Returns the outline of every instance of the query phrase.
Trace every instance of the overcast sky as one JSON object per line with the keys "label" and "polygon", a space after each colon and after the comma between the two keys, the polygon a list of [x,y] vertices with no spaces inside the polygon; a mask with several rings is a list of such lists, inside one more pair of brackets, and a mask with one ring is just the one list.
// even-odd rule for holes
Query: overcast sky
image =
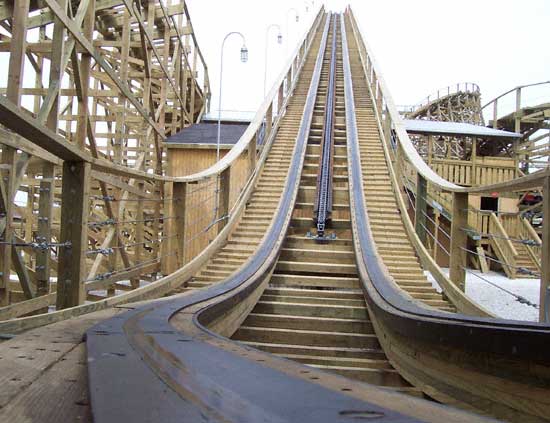
{"label": "overcast sky", "polygon": [[[460,82],[475,82],[480,85],[484,102],[504,92],[516,86],[550,79],[550,50],[548,46],[550,18],[550,0],[463,0],[456,2],[437,0],[355,0],[348,1],[330,0],[324,2],[327,10],[342,11],[347,4],[351,5],[378,62],[396,104],[415,104],[439,88]],[[239,62],[239,53],[242,42],[237,36],[229,38],[225,48],[222,110],[255,110],[262,100],[263,88],[265,29],[270,23],[280,24],[284,41],[282,46],[276,42],[277,30],[271,30],[269,41],[268,90],[285,62],[285,52],[293,50],[297,41],[312,21],[312,9],[306,14],[304,1],[276,0],[187,0],[188,6],[198,40],[209,67],[212,92],[212,112],[218,109],[220,49],[223,37],[230,31],[239,31],[244,34],[249,52],[249,61],[245,65]],[[550,92],[537,89],[528,94],[532,97],[550,99]],[[298,9],[300,20],[297,24],[292,8]],[[315,1],[315,10],[319,8],[321,1]],[[289,24],[287,37],[286,20],[287,15]]]}

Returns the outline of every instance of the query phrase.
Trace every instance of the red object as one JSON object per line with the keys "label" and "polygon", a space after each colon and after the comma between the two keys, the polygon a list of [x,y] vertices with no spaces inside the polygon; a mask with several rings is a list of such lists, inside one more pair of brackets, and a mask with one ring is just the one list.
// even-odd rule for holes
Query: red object
{"label": "red object", "polygon": [[491,197],[494,198],[498,198],[498,192],[493,192],[492,194],[491,192]]}

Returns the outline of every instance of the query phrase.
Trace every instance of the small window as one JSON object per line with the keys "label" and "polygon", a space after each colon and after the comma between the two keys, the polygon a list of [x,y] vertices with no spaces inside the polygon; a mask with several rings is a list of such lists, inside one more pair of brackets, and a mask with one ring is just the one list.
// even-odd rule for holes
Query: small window
{"label": "small window", "polygon": [[481,203],[480,208],[481,210],[492,211],[498,211],[498,197],[494,198],[495,197],[481,197]]}

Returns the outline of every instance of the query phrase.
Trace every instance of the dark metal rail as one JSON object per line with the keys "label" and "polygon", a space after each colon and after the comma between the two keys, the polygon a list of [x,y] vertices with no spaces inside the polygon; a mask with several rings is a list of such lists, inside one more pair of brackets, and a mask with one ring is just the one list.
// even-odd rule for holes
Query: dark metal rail
{"label": "dark metal rail", "polygon": [[333,195],[333,166],[334,132],[335,96],[336,74],[337,25],[337,15],[333,15],[332,34],[331,56],[329,72],[329,81],[327,90],[322,140],[321,141],[321,153],[317,181],[316,198],[314,208],[314,223],[316,224],[317,234],[316,239],[320,241],[324,241],[328,239],[325,235],[325,229],[329,223],[332,211]]}
{"label": "dark metal rail", "polygon": [[[353,86],[344,20],[341,29],[342,35],[349,183],[352,226],[358,271],[371,317],[375,323],[378,337],[389,358],[400,374],[421,389],[428,387],[431,395],[436,398],[439,393],[444,400],[450,396],[474,407],[480,407],[494,415],[513,421],[538,421],[540,415],[548,416],[549,405],[550,379],[548,371],[550,367],[550,326],[539,323],[470,316],[458,313],[448,313],[420,305],[399,289],[377,252],[377,247],[371,230],[364,197],[359,144],[355,112]],[[403,359],[402,351],[414,351],[415,360]],[[497,385],[483,385],[492,383],[497,376],[500,381]],[[427,368],[427,359],[431,360],[431,367]]]}
{"label": "dark metal rail", "polygon": [[[291,219],[291,211],[296,199],[306,151],[330,21],[327,16],[323,36],[307,98],[286,185],[271,227],[256,252],[238,272],[208,289],[137,305],[127,312],[91,328],[87,333],[88,369],[92,412],[96,423],[128,421],[139,422],[241,422],[246,423],[267,422],[279,423],[294,422],[346,422],[359,419],[375,419],[379,422],[408,422],[421,421],[411,415],[422,416],[421,420],[458,422],[480,420],[474,417],[467,421],[460,412],[358,383],[352,389],[344,388],[348,380],[334,375],[333,384],[323,384],[322,379],[329,376],[324,372],[251,349],[209,331],[205,327],[233,308],[251,301],[250,296],[256,292],[274,267]],[[261,359],[251,360],[252,353]],[[395,411],[401,403],[401,412]]]}

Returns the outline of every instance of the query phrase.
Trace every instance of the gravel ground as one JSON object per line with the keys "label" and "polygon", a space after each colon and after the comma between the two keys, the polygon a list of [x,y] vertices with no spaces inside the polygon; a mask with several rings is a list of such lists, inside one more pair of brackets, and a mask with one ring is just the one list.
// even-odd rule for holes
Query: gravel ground
{"label": "gravel ground", "polygon": [[[510,279],[503,275],[492,271],[484,274],[475,270],[468,270],[466,277],[466,295],[476,302],[495,314],[500,317],[508,319],[531,321],[538,321],[538,314],[540,279]],[[497,286],[522,297],[537,305],[537,308],[529,305],[520,303],[515,297],[479,278],[481,277],[486,279]],[[437,290],[442,291],[429,272],[426,272],[429,279]],[[448,276],[448,268],[443,270]]]}

